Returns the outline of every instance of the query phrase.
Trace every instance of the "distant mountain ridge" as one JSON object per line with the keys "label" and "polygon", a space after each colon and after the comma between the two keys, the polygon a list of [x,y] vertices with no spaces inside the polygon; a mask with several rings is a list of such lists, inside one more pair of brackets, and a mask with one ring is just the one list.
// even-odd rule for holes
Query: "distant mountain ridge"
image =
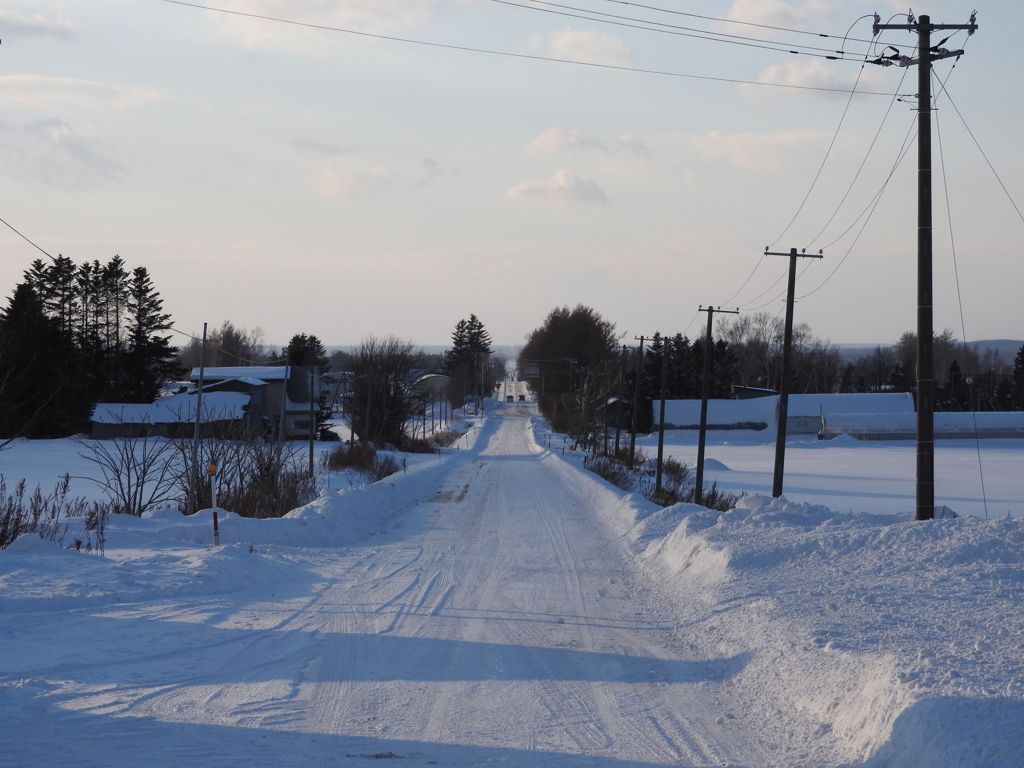
{"label": "distant mountain ridge", "polygon": [[[1006,362],[1011,364],[1019,350],[1024,344],[1024,340],[1002,339],[988,339],[984,340],[969,341],[968,346],[977,348],[982,351],[989,348],[994,349],[1003,357]],[[885,343],[873,344],[862,344],[853,343],[849,344],[837,344],[841,359],[845,362],[853,362],[874,350],[876,346],[889,347],[894,345]]]}

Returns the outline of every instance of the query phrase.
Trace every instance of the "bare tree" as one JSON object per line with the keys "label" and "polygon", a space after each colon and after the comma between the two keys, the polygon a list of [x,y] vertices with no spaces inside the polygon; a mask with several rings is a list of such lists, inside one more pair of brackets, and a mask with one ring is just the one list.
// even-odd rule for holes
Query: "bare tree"
{"label": "bare tree", "polygon": [[858,359],[857,368],[860,375],[869,383],[868,387],[870,391],[879,392],[883,391],[888,385],[892,371],[897,359],[893,348],[877,345],[874,350]]}
{"label": "bare tree", "polygon": [[[109,440],[90,440],[75,437],[76,442],[86,450],[79,455],[97,464],[102,476],[94,479],[110,501],[112,513],[141,516],[147,509],[179,499],[176,481],[183,469],[173,441],[160,437],[147,437],[145,425],[133,435]],[[133,428],[121,417],[116,422]]]}
{"label": "bare tree", "polygon": [[349,367],[352,377],[347,407],[353,429],[363,442],[401,446],[405,441],[405,427],[415,408],[414,384],[416,376],[414,370],[418,364],[421,356],[412,343],[392,336],[381,339],[371,336],[363,340],[358,348],[350,354]]}
{"label": "bare tree", "polygon": [[[211,367],[260,365],[269,361],[268,350],[263,340],[264,334],[261,328],[248,329],[236,327],[232,322],[225,320],[221,326],[210,331],[208,339],[206,364]],[[194,337],[180,350],[177,363],[189,370],[199,366],[201,341]]]}

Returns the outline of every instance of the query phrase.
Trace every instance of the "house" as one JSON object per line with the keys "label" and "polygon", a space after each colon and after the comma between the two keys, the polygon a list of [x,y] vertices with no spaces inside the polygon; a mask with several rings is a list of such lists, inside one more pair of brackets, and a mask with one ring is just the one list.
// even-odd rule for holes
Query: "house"
{"label": "house", "polygon": [[[198,397],[196,392],[190,392],[161,398],[151,404],[97,403],[91,416],[91,434],[93,438],[102,439],[159,436],[171,438],[189,437],[193,436]],[[263,430],[262,417],[250,411],[251,397],[247,393],[229,392],[204,392],[202,400],[202,433],[207,434],[226,434],[239,428]]]}
{"label": "house", "polygon": [[[275,438],[279,435],[283,421],[285,439],[308,439],[315,426],[315,416],[319,411],[320,377],[316,369],[305,368],[297,366],[236,366],[232,367],[207,367],[202,370],[203,390],[244,392],[252,397],[265,422],[268,436]],[[197,386],[200,378],[200,368],[193,368],[189,379]]]}

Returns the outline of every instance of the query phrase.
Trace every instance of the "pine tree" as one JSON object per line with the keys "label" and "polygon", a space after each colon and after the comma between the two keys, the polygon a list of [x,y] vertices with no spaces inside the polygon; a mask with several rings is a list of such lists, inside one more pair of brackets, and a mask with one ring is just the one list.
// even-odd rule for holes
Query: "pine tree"
{"label": "pine tree", "polygon": [[73,391],[72,381],[64,359],[74,351],[71,337],[62,331],[58,321],[48,316],[43,299],[32,284],[26,282],[17,285],[6,309],[0,315],[0,437],[7,438],[22,436],[46,438],[63,436],[68,422],[75,423],[83,416],[68,404],[76,401],[66,396]]}
{"label": "pine tree", "polygon": [[656,331],[646,351],[643,368],[643,377],[641,381],[641,396],[653,401],[661,399],[661,380],[662,362],[667,351],[666,340]]}
{"label": "pine tree", "polygon": [[697,379],[694,370],[693,351],[689,339],[678,332],[671,341],[671,355],[668,379],[669,399],[692,399],[698,396],[696,383]]}
{"label": "pine tree", "polygon": [[181,373],[174,361],[177,352],[170,344],[170,336],[162,334],[171,328],[170,315],[163,312],[163,301],[154,287],[145,266],[133,269],[128,289],[127,310],[127,335],[129,347],[125,357],[126,380],[124,390],[124,400],[128,402],[150,402],[158,396],[162,386]]}
{"label": "pine tree", "polygon": [[453,379],[452,393],[456,395],[465,395],[479,390],[480,365],[491,353],[491,337],[475,314],[471,314],[469,318],[458,321],[452,335],[452,347],[444,353],[444,372]]}
{"label": "pine tree", "polygon": [[[286,348],[282,352],[280,363],[297,366],[307,373],[302,378],[303,397],[298,399],[308,402],[310,367],[314,377],[322,377],[330,368],[330,361],[324,346],[316,335],[298,334],[293,336]],[[331,418],[330,395],[326,388],[321,388],[317,400],[319,408],[315,415],[315,427],[319,439],[327,440],[335,437],[328,427],[328,422]]]}

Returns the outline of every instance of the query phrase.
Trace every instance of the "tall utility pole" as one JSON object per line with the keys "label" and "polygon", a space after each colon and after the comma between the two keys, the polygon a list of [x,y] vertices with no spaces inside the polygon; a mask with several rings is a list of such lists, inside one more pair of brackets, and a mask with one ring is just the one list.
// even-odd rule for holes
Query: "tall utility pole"
{"label": "tall utility pole", "polygon": [[796,248],[792,248],[788,254],[770,252],[766,246],[764,255],[786,256],[790,258],[783,353],[782,373],[779,388],[779,402],[773,488],[772,494],[775,499],[782,495],[784,470],[785,446],[787,431],[789,384],[789,373],[791,357],[794,302],[797,258],[803,257],[822,259],[822,252],[815,254],[798,253]]}
{"label": "tall utility pole", "polygon": [[639,336],[634,338],[640,341],[637,359],[637,369],[634,396],[632,406],[632,414],[630,444],[628,466],[631,470],[634,466],[635,450],[635,441],[637,428],[638,410],[643,359],[643,345],[645,340],[650,340],[650,337]]}
{"label": "tall utility pole", "polygon": [[616,426],[614,450],[614,455],[617,460],[619,457],[621,427],[621,408],[623,396],[624,367],[626,359],[627,345],[622,345],[620,360],[618,379],[618,395],[616,407]]}
{"label": "tall utility pole", "polygon": [[929,16],[923,15],[916,21],[911,13],[906,24],[881,24],[876,14],[872,32],[877,36],[882,30],[904,30],[918,33],[918,57],[914,59],[898,54],[871,62],[881,65],[918,66],[918,227],[917,250],[918,272],[917,349],[917,423],[916,520],[933,519],[935,506],[934,479],[934,398],[932,252],[932,198],[931,191],[932,173],[931,150],[931,73],[933,61],[963,55],[963,50],[950,51],[941,47],[945,40],[933,47],[931,43],[931,32],[935,30],[965,30],[972,35],[977,28],[976,17],[973,12],[968,24],[931,24]]}
{"label": "tall utility pole", "polygon": [[189,472],[189,494],[186,515],[192,515],[196,510],[198,471],[198,464],[199,446],[201,438],[201,416],[202,394],[204,384],[205,362],[205,354],[207,338],[207,322],[203,326],[202,344],[200,348],[200,360],[193,439]]}
{"label": "tall utility pole", "polygon": [[706,307],[699,307],[699,311],[708,312],[707,329],[704,347],[704,365],[702,389],[702,398],[695,484],[695,503],[703,504],[703,478],[707,420],[707,415],[711,366],[711,358],[713,354],[713,344],[712,329],[714,312],[733,314],[739,314],[739,310],[724,310],[710,306]]}
{"label": "tall utility pole", "polygon": [[667,339],[663,341],[660,398],[659,431],[657,454],[656,481],[656,491],[660,491],[662,487],[663,471],[664,439],[668,359],[669,351],[669,345]]}

